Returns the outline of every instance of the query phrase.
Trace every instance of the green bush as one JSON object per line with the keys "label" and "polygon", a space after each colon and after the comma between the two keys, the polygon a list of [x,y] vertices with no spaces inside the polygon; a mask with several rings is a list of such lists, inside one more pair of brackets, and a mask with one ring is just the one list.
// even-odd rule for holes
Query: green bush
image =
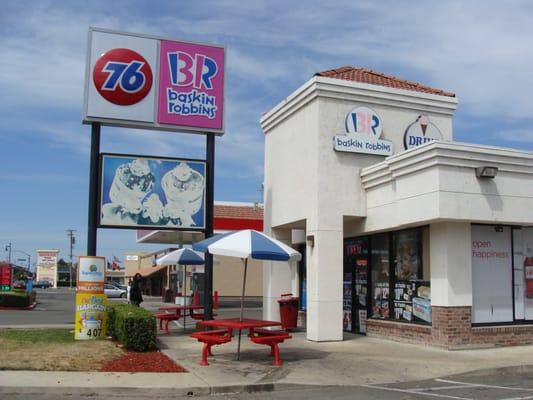
{"label": "green bush", "polygon": [[26,291],[14,291],[10,292],[0,292],[0,306],[7,307],[27,307],[31,305],[35,302],[36,298],[36,292],[32,291],[29,295]]}
{"label": "green bush", "polygon": [[117,338],[122,343],[126,349],[137,351],[148,351],[156,348],[156,320],[154,315],[145,309],[135,306],[127,304],[120,304],[118,305],[107,305],[108,326],[106,333]]}

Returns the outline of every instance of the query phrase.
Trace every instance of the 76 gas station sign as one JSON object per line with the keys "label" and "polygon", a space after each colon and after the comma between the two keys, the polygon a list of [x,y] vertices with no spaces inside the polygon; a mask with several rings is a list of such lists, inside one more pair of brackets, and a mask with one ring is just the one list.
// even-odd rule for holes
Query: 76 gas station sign
{"label": "76 gas station sign", "polygon": [[155,37],[90,28],[86,70],[84,123],[99,122],[105,125],[132,127],[136,128],[223,134],[224,130],[224,77],[225,51],[224,47],[157,38]]}

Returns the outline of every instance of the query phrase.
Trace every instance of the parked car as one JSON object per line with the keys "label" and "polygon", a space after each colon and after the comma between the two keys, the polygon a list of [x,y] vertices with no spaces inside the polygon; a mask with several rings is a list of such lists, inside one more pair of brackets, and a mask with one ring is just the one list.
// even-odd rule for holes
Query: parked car
{"label": "parked car", "polygon": [[123,290],[127,290],[127,286],[122,285],[117,282],[113,281],[109,281],[105,283],[111,285],[112,285],[119,289]]}
{"label": "parked car", "polygon": [[14,289],[18,289],[25,290],[26,288],[26,283],[24,281],[18,280],[19,281],[14,281],[12,287]]}
{"label": "parked car", "polygon": [[110,298],[126,298],[126,290],[122,289],[120,289],[111,284],[105,284],[104,288],[104,292],[107,297]]}
{"label": "parked car", "polygon": [[33,282],[33,288],[46,289],[51,288],[52,286],[52,284],[50,282],[46,281],[36,281],[38,282]]}
{"label": "parked car", "polygon": [[50,282],[40,280],[42,281],[37,281],[33,283],[33,288],[38,288],[47,289],[51,287],[52,286]]}

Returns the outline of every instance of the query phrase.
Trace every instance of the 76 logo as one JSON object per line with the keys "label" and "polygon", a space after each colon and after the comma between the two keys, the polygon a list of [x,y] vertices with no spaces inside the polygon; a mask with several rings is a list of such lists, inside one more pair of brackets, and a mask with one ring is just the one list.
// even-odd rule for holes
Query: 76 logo
{"label": "76 logo", "polygon": [[104,53],[97,61],[93,69],[93,81],[96,88],[102,97],[114,104],[124,106],[136,104],[142,100],[150,92],[153,81],[152,71],[148,63],[143,56],[133,50],[122,48],[117,48]]}

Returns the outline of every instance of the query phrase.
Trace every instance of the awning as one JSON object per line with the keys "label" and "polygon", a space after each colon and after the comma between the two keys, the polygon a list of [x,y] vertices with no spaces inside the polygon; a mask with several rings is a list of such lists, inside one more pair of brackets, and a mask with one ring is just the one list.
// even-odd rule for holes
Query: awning
{"label": "awning", "polygon": [[146,278],[152,275],[157,272],[158,272],[168,267],[164,265],[162,266],[157,266],[141,268],[141,269],[136,271],[132,271],[133,275],[137,274],[135,273],[140,273],[142,277]]}

